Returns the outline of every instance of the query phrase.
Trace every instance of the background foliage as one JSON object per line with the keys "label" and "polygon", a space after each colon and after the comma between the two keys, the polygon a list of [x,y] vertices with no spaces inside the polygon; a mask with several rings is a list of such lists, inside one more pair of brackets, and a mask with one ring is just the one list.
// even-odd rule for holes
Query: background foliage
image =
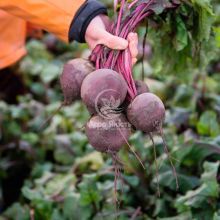
{"label": "background foliage", "polygon": [[[115,213],[113,188],[114,182],[114,174],[110,156],[95,151],[88,143],[83,128],[89,117],[88,113],[84,106],[79,102],[64,108],[56,115],[45,129],[39,129],[40,125],[55,111],[62,101],[62,96],[58,79],[63,65],[66,61],[75,57],[88,57],[89,53],[86,45],[73,44],[67,45],[59,41],[54,36],[46,34],[42,40],[30,39],[27,43],[28,55],[19,62],[16,71],[23,75],[28,94],[18,97],[18,104],[7,104],[1,100],[0,105],[0,220],[26,220],[30,219],[42,220],[109,219],[159,219],[168,220],[209,219],[220,220],[219,186],[220,136],[220,9],[219,1],[201,0],[184,0],[178,10],[166,11],[158,7],[158,14],[151,18],[149,22],[147,44],[145,48],[144,77],[151,90],[162,98],[166,106],[167,114],[164,129],[165,137],[174,163],[177,170],[180,188],[177,192],[171,168],[167,156],[164,152],[161,138],[154,135],[159,167],[158,175],[161,195],[157,197],[157,188],[155,162],[152,145],[150,138],[139,132],[134,133],[130,139],[131,144],[139,154],[144,162],[146,169],[144,171],[125,145],[119,154],[125,165],[122,175],[123,185],[123,193],[118,192],[122,203],[119,210]],[[140,80],[142,73],[142,63],[138,62],[134,68],[134,77]],[[138,29],[140,40],[145,35],[145,23]],[[112,1],[104,1],[111,9]],[[122,187],[119,183],[118,190]]]}

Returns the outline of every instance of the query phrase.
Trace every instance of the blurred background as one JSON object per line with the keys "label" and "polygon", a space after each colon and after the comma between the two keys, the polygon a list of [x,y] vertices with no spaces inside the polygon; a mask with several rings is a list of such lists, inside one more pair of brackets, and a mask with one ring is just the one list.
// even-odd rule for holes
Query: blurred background
{"label": "blurred background", "polygon": [[[95,151],[88,143],[83,127],[90,116],[80,101],[61,109],[46,127],[39,130],[40,125],[59,107],[63,100],[59,80],[63,65],[69,60],[78,57],[87,58],[90,53],[86,45],[77,43],[65,44],[49,33],[38,33],[27,39],[27,49],[28,53],[19,63],[1,72],[1,76],[0,107],[0,220],[59,220],[116,219],[125,220],[130,219],[197,220],[220,220],[220,205],[219,194],[220,172],[219,166],[220,158],[220,3],[216,0],[196,1],[183,1],[178,9],[160,13],[149,20],[147,38],[143,52],[143,41],[146,31],[146,24],[142,24],[138,29],[140,43],[139,48],[139,60],[134,67],[133,74],[136,79],[144,79],[151,91],[157,94],[164,101],[166,108],[166,119],[164,125],[164,133],[171,156],[177,172],[180,187],[176,191],[176,184],[168,158],[164,152],[161,137],[154,136],[159,167],[158,176],[161,196],[157,196],[157,186],[154,153],[150,138],[140,132],[133,133],[129,142],[139,155],[144,163],[146,170],[142,168],[134,156],[129,151],[126,145],[118,154],[125,165],[122,174],[122,184],[118,184],[118,196],[121,201],[120,208],[115,213],[114,200],[114,171],[111,158],[107,155]],[[112,1],[104,0],[110,10],[109,14],[113,16]]]}

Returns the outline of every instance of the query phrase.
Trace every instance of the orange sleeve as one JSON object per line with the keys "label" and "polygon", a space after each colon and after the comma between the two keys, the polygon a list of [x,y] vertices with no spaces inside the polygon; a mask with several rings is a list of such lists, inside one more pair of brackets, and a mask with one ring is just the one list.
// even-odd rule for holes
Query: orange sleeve
{"label": "orange sleeve", "polygon": [[15,63],[22,57],[26,54],[25,44],[26,34],[26,22],[22,19],[14,16],[2,10],[0,10],[0,69],[4,68]]}
{"label": "orange sleeve", "polygon": [[68,36],[69,28],[75,14],[80,7],[86,0],[14,0],[6,1],[0,0],[0,9],[1,9],[9,13],[19,17],[25,20],[38,26],[47,31],[55,34],[56,36],[65,41],[68,42]]}

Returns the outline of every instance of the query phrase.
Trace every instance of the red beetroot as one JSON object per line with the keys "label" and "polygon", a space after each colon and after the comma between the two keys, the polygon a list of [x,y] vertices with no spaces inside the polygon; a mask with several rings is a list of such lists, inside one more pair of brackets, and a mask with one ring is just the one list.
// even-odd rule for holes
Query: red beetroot
{"label": "red beetroot", "polygon": [[95,70],[92,64],[87,60],[79,58],[76,59],[70,60],[69,62],[64,65],[63,71],[60,77],[60,82],[64,97],[64,105],[68,105],[72,103],[74,101],[80,98],[80,91],[83,79],[90,73]]}
{"label": "red beetroot", "polygon": [[81,97],[91,114],[98,113],[99,113],[101,108],[106,107],[106,106],[113,109],[114,111],[123,102],[126,96],[127,92],[127,85],[125,81],[121,75],[114,71],[110,69],[100,69],[93,72],[86,77],[83,81],[81,89]]}
{"label": "red beetroot", "polygon": [[115,117],[111,119],[107,119],[102,117],[98,115],[93,117],[87,122],[86,127],[86,134],[88,138],[90,144],[98,151],[103,152],[114,153],[119,151],[124,144],[126,144],[131,133],[131,126],[124,115],[122,114],[118,114],[120,115],[115,115]]}
{"label": "red beetroot", "polygon": [[48,118],[46,120],[40,127],[41,130],[52,118],[53,118],[56,113],[60,111],[60,110],[63,106],[72,104],[75,100],[80,99],[80,91],[82,82],[85,77],[94,70],[94,68],[91,62],[87,60],[79,58],[71,60],[69,62],[64,65],[62,75],[61,73],[60,80],[61,88],[64,96],[64,100],[62,103],[54,113]]}
{"label": "red beetroot", "polygon": [[146,83],[140,80],[135,80],[135,86],[137,91],[137,95],[144,93],[150,92],[149,91],[149,89]]}
{"label": "red beetroot", "polygon": [[160,98],[155,95],[151,93],[144,93],[135,97],[135,98],[128,107],[127,110],[127,117],[129,121],[135,128],[143,131],[147,133],[158,131],[161,127],[165,117],[165,108],[162,101],[161,102]]}

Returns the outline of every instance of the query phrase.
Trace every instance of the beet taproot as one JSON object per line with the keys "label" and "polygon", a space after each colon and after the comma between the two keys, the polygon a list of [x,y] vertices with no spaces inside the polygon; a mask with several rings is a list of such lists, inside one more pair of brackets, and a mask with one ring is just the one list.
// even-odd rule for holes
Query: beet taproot
{"label": "beet taproot", "polygon": [[131,126],[124,114],[119,114],[112,118],[113,119],[108,119],[104,118],[99,115],[93,116],[87,123],[85,129],[89,142],[96,150],[102,152],[111,153],[118,152],[124,144],[126,144],[131,133]]}
{"label": "beet taproot", "polygon": [[130,104],[127,109],[127,117],[130,123],[137,129],[147,133],[158,131],[161,127],[165,117],[165,108],[163,103],[160,99],[160,98],[155,95],[151,93],[144,93],[135,97],[135,98]]}
{"label": "beet taproot", "polygon": [[124,79],[121,75],[114,71],[110,69],[99,69],[86,76],[86,77],[83,81],[81,88],[81,97],[87,108],[91,114],[95,114],[100,113],[100,109],[106,108],[117,109],[124,100],[126,96],[127,92],[127,85]]}
{"label": "beet taproot", "polygon": [[63,71],[60,77],[60,81],[61,87],[64,97],[64,104],[67,105],[71,104],[74,100],[80,99],[80,92],[82,83],[85,77],[90,73],[94,71],[94,69],[93,65],[89,61],[85,59],[78,58],[76,59],[70,60],[69,62],[64,65]]}
{"label": "beet taproot", "polygon": [[63,92],[64,100],[54,113],[48,118],[45,121],[40,127],[39,129],[41,130],[54,116],[56,114],[63,108],[63,106],[69,105],[80,98],[80,92],[83,79],[90,73],[94,71],[94,67],[91,62],[85,59],[77,58],[72,60],[71,60],[64,65],[62,73],[60,77],[60,81],[62,92]]}
{"label": "beet taproot", "polygon": [[[136,92],[137,90],[137,95],[139,95],[143,93],[149,92],[149,88],[146,83],[140,80],[135,80],[134,83],[135,81]],[[131,102],[131,100],[125,99],[126,100],[122,103],[121,108],[121,109],[126,110],[128,106]]]}
{"label": "beet taproot", "polygon": [[146,93],[150,91],[149,88],[146,83],[140,80],[135,80],[135,86],[137,91],[137,95],[139,95],[143,93]]}

